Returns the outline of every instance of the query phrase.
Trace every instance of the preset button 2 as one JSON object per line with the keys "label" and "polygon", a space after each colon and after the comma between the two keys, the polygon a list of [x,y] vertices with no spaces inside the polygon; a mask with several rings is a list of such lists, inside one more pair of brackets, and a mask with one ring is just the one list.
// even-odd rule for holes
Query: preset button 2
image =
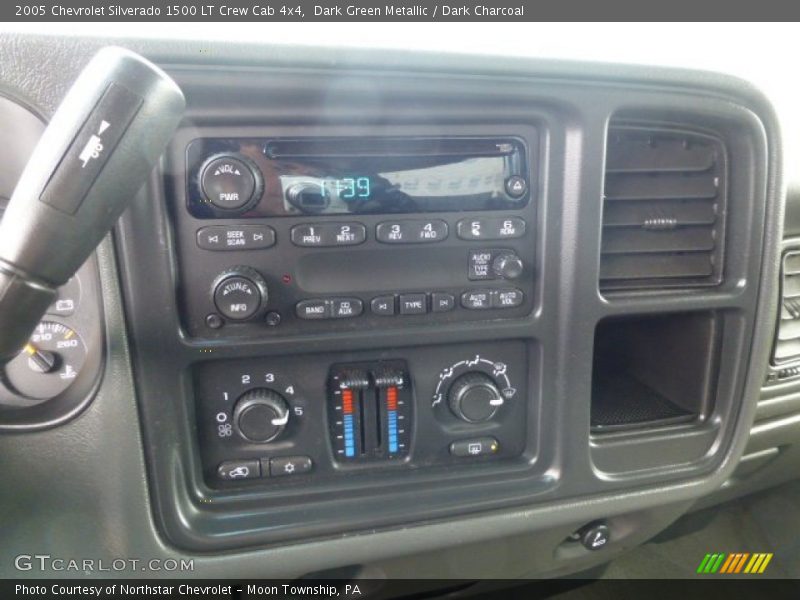
{"label": "preset button 2", "polygon": [[366,228],[362,223],[352,222],[348,223],[317,223],[297,225],[291,229],[290,238],[293,244],[302,247],[325,247],[358,245],[366,241]]}

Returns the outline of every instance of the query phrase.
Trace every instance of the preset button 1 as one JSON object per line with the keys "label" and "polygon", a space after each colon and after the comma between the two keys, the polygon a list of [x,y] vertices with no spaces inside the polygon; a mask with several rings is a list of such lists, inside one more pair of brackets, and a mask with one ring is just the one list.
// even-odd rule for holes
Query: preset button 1
{"label": "preset button 1", "polygon": [[297,225],[291,229],[290,238],[293,244],[302,247],[325,247],[358,245],[366,241],[366,228],[362,223],[351,222],[347,223],[314,223]]}

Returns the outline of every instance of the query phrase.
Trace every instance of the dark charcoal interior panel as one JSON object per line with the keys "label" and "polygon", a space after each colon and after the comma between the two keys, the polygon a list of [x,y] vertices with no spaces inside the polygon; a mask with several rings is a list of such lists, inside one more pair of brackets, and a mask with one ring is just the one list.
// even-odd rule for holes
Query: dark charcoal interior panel
{"label": "dark charcoal interior panel", "polygon": [[[741,414],[747,350],[752,340],[766,205],[751,198],[764,195],[764,133],[758,121],[746,110],[698,92],[690,105],[670,91],[609,85],[601,90],[578,84],[492,80],[491,94],[480,78],[438,77],[435,95],[420,81],[347,73],[355,87],[331,89],[328,72],[250,72],[245,79],[234,71],[207,73],[172,69],[190,99],[188,115],[165,164],[165,178],[152,181],[148,201],[127,216],[121,234],[123,265],[143,397],[142,408],[146,436],[153,440],[149,457],[159,484],[158,513],[168,536],[179,545],[208,549],[277,541],[473,512],[531,501],[544,502],[627,489],[710,474],[720,467]],[[369,234],[363,250],[294,247],[289,228],[306,220],[337,223],[337,216],[312,215],[279,219],[252,216],[246,220],[276,229],[275,244],[271,248],[212,253],[197,247],[197,230],[209,221],[192,216],[186,209],[186,147],[195,139],[209,137],[254,138],[360,135],[378,136],[518,136],[538,149],[531,154],[535,201],[519,213],[527,221],[526,236],[507,243],[526,265],[525,306],[506,313],[457,310],[451,313],[381,317],[369,313],[332,322],[296,319],[291,306],[306,294],[360,299],[367,305],[375,294],[451,292],[476,284],[450,267],[438,274],[437,265],[484,243],[453,238],[434,246],[426,257],[420,246],[384,246],[370,238],[383,216],[357,215]],[[724,142],[731,171],[719,235],[726,245],[747,250],[726,256],[719,286],[706,292],[673,283],[648,291],[598,290],[605,152],[609,118],[660,128],[709,131]],[[356,472],[345,471],[332,454],[338,429],[329,429],[331,404],[324,378],[338,362],[405,361],[412,387],[405,392],[414,409],[409,455],[398,464],[364,466]],[[437,372],[448,366],[449,343],[466,356],[488,356],[505,339],[521,345],[527,365],[512,404],[527,406],[507,447],[500,419],[485,426],[461,422],[455,436],[428,405]],[[655,351],[648,364],[598,373],[600,397],[593,410],[622,403],[599,421],[592,437],[592,357],[609,351],[603,333],[595,349],[595,331],[618,319],[627,323],[621,344],[668,330],[670,348],[697,366],[682,386],[672,384]],[[285,316],[277,326],[263,318],[209,325],[214,306],[210,289],[221,271],[252,267],[269,287],[271,299],[265,309]],[[216,384],[216,380],[233,382],[253,369],[279,375],[280,382],[258,388],[254,395],[280,395],[279,405],[294,411],[294,404],[279,388],[303,389],[303,421],[294,417],[276,439],[243,440],[245,408],[281,421],[285,410],[261,398],[255,410],[250,385]],[[460,439],[501,442],[499,455],[485,458],[446,459],[449,444]],[[275,477],[271,460],[289,457],[314,466],[302,475]],[[133,233],[155,222],[164,238],[159,246]],[[501,92],[510,100],[488,123],[486,109]],[[382,98],[378,105],[363,106],[363,85]],[[425,215],[447,221],[451,231],[465,213]],[[180,457],[181,480],[168,475],[174,457]],[[444,388],[445,404],[457,393],[454,381]],[[165,435],[178,453],[165,460]],[[580,145],[568,132],[581,122]],[[291,102],[256,102],[268,94]],[[349,443],[375,449],[374,438]],[[189,522],[175,518],[193,504]],[[367,435],[358,416],[353,435]],[[237,223],[235,218],[217,217],[213,224]],[[570,176],[580,164],[580,187]],[[357,415],[381,416],[361,406]],[[438,474],[437,464],[449,464],[446,475]],[[186,322],[174,307],[188,308]],[[212,400],[224,392],[226,405]],[[402,501],[413,492],[414,506]],[[143,317],[162,311],[157,321]],[[336,507],[335,522],[325,516]]]}
{"label": "dark charcoal interior panel", "polygon": [[[85,551],[136,556],[193,556],[204,576],[298,576],[323,568],[375,568],[385,574],[490,577],[561,575],[592,567],[653,536],[732,475],[745,446],[773,337],[780,228],[780,151],[774,116],[766,101],[746,84],[725,77],[677,71],[473,58],[226,45],[209,52],[206,43],[120,42],[155,59],[179,80],[190,102],[186,120],[162,166],[117,229],[115,246],[99,253],[110,352],[95,400],[80,417],[50,432],[0,437],[4,457],[14,464],[19,497],[36,498],[37,514],[50,515],[46,527],[11,509],[3,520],[9,547],[36,541],[58,553]],[[370,282],[397,268],[403,292],[427,293],[479,286],[458,272],[417,272],[408,264],[427,263],[423,247],[382,249],[373,239],[381,215],[371,215],[358,278],[336,258],[357,256],[353,249],[287,248],[290,217],[195,217],[185,210],[185,142],[208,136],[336,135],[512,136],[527,140],[529,173],[538,175],[525,208],[526,236],[509,242],[526,267],[519,281],[526,304],[508,312],[447,312],[333,320],[268,324],[268,301],[258,319],[206,327],[209,291],[219,269],[252,265],[274,290],[365,298],[391,289],[392,279]],[[610,124],[701,133],[724,143],[728,170],[726,204],[713,228],[724,251],[718,284],[706,288],[683,285],[599,290],[607,144]],[[683,404],[652,363],[617,365],[626,385],[693,415],[691,419],[632,418],[628,408],[619,412],[629,428],[592,430],[594,371],[606,324],[627,323],[616,335],[635,340],[634,323],[652,331],[663,318],[678,325],[664,334],[672,348],[683,347],[701,363],[684,384],[693,397]],[[1,44],[9,89],[49,114],[79,66],[103,41],[7,35]],[[475,424],[455,416],[450,397],[463,398],[464,383],[446,375],[452,365],[488,357],[482,375],[494,379],[498,361],[506,365],[514,392],[487,421]],[[792,464],[791,382],[763,400],[744,466]],[[273,441],[250,443],[236,433],[218,438],[243,398],[264,411],[265,388],[281,395],[294,414]],[[267,250],[199,253],[197,227],[247,222],[277,228],[276,243]],[[344,405],[347,380],[366,427],[355,426],[354,456],[339,459],[337,407]],[[595,519],[605,519],[615,534],[601,553],[567,542],[572,532]],[[219,479],[219,461],[240,459],[267,466],[269,476],[245,480]],[[409,401],[412,435],[391,451],[390,407]],[[301,455],[313,459],[312,471],[273,478],[270,466]],[[455,456],[451,442],[496,439],[490,454]],[[484,246],[455,237],[442,243],[442,254],[455,253]],[[638,245],[652,236],[624,235],[613,243]],[[486,381],[470,375],[468,382],[494,400]],[[688,250],[706,251],[708,240],[690,236]],[[420,216],[445,219],[451,228],[460,215],[446,212]],[[198,305],[193,321],[181,314],[190,302]],[[52,540],[52,523],[71,534]],[[276,293],[289,306],[301,296]],[[399,371],[404,385],[389,393]],[[299,256],[297,273],[283,273]],[[688,239],[657,230],[655,237]],[[442,276],[454,283],[435,290]],[[108,494],[111,480],[121,493]]]}

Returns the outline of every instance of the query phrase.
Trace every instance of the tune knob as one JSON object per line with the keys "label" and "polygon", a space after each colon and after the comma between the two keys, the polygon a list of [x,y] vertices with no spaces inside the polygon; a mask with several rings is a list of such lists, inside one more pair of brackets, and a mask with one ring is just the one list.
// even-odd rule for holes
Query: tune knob
{"label": "tune knob", "polygon": [[259,443],[265,443],[275,440],[284,430],[288,422],[290,413],[288,404],[282,396],[275,391],[265,388],[259,388],[250,391],[241,396],[235,407],[233,415],[233,423],[237,433],[250,442]]}
{"label": "tune knob", "polygon": [[267,284],[258,272],[248,266],[237,266],[223,272],[216,278],[212,287],[213,301],[219,312],[227,318],[233,320],[245,320],[254,316],[268,302],[268,293]]}
{"label": "tune knob", "polygon": [[454,381],[449,392],[449,404],[452,411],[459,418],[470,423],[481,423],[490,420],[504,403],[504,399],[496,383],[486,374],[479,372],[470,372],[461,376]]}
{"label": "tune knob", "polygon": [[522,260],[516,254],[510,253],[497,255],[492,264],[492,268],[495,275],[503,279],[511,280],[516,279],[522,274],[524,266]]}

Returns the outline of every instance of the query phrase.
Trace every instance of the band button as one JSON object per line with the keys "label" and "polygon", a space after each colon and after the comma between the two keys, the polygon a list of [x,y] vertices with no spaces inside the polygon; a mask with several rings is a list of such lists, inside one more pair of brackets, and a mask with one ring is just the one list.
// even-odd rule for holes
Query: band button
{"label": "band button", "polygon": [[296,313],[299,318],[309,320],[326,319],[331,317],[331,305],[325,300],[312,299],[299,302],[296,306]]}

